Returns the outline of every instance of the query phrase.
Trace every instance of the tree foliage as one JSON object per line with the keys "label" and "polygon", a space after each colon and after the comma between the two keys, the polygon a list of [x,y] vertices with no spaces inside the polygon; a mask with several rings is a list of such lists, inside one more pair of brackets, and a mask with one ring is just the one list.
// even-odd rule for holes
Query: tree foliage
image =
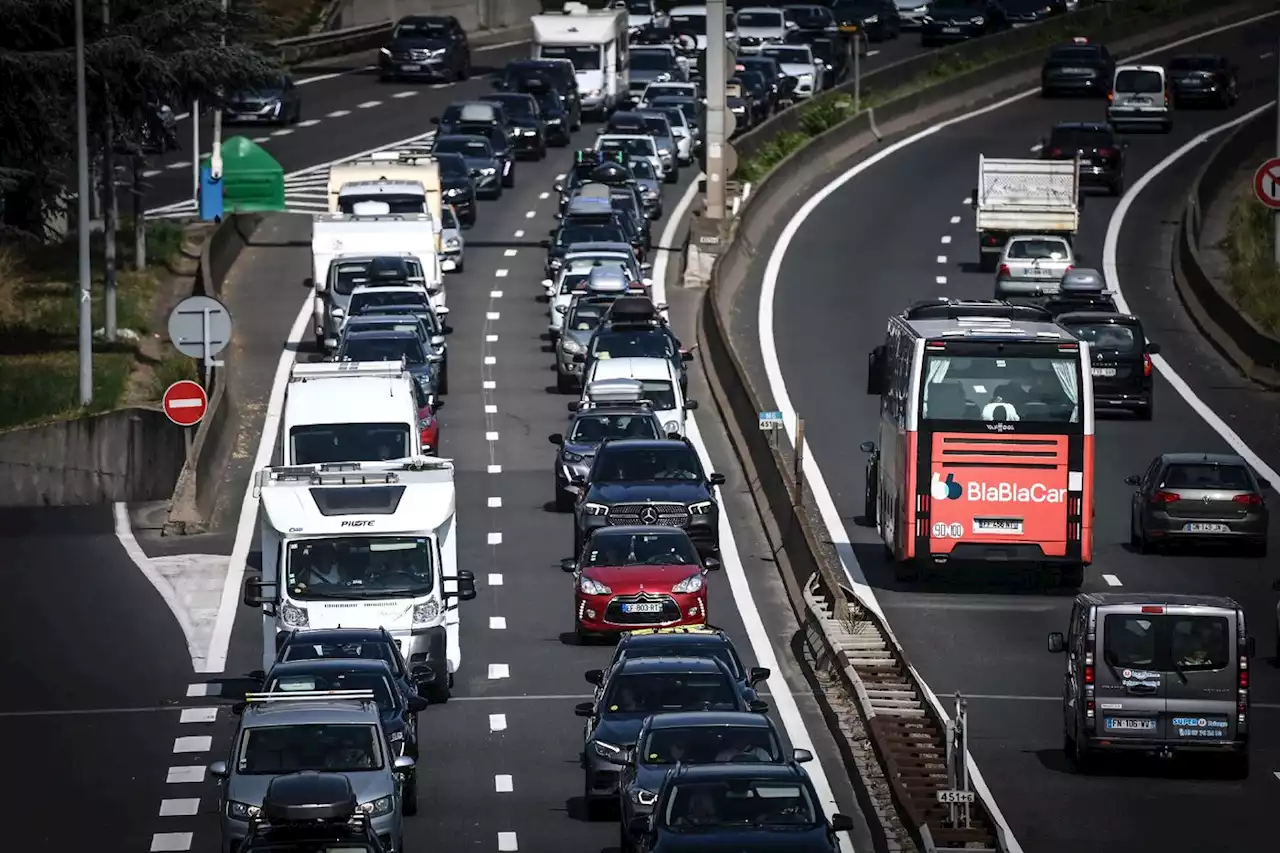
{"label": "tree foliage", "polygon": [[[234,0],[224,15],[222,0],[109,0],[109,23],[105,21],[103,0],[84,0],[86,71],[91,157],[102,151],[108,115],[120,137],[138,139],[145,124],[156,121],[156,106],[164,104],[181,113],[197,98],[203,105],[218,105],[224,96],[260,85],[279,72],[274,60],[253,41],[253,33],[262,32],[261,11],[255,0]],[[47,215],[76,189],[76,107],[75,0],[0,0],[0,192],[4,192],[5,225],[36,237],[42,235]]]}

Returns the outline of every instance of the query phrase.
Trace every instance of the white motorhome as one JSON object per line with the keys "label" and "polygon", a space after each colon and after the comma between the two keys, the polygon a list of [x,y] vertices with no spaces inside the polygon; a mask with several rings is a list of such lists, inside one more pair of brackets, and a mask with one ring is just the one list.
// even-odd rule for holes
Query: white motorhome
{"label": "white motorhome", "polygon": [[414,458],[423,455],[422,434],[424,412],[430,412],[425,393],[405,366],[396,362],[345,362],[337,363],[294,364],[286,389],[279,457],[285,466]]}
{"label": "white motorhome", "polygon": [[300,630],[344,627],[387,628],[411,667],[427,666],[435,676],[425,694],[428,701],[445,702],[461,662],[458,603],[476,596],[474,574],[458,567],[454,467],[450,460],[422,458],[379,463],[355,463],[267,468],[255,473],[254,494],[260,498],[262,576],[245,580],[244,604],[262,609],[262,667],[269,669],[286,634]]}
{"label": "white motorhome", "polygon": [[414,259],[420,271],[422,286],[430,293],[433,304],[440,313],[447,312],[447,300],[436,239],[435,222],[427,213],[350,216],[343,214],[321,214],[314,218],[312,240],[312,276],[306,284],[314,289],[313,306],[314,333],[318,346],[331,351],[338,345],[337,331],[340,326],[331,315],[334,307],[345,307],[352,285],[344,288],[334,264],[346,259],[398,256]]}
{"label": "white motorhome", "polygon": [[573,64],[583,112],[596,114],[603,118],[616,109],[627,94],[629,82],[629,48],[626,9],[590,10],[578,3],[566,3],[563,14],[545,14],[532,16],[534,59],[569,59]]}
{"label": "white motorhome", "polygon": [[[342,212],[352,215],[356,204],[366,201],[388,202],[392,205],[391,213],[429,213],[437,224],[441,221],[443,204],[438,162],[431,156],[427,148],[385,152],[377,152],[364,158],[330,166],[327,189],[328,210],[332,213]],[[391,182],[398,185],[396,191],[379,197],[368,191],[381,182]],[[354,184],[362,185],[362,190],[347,187]]]}

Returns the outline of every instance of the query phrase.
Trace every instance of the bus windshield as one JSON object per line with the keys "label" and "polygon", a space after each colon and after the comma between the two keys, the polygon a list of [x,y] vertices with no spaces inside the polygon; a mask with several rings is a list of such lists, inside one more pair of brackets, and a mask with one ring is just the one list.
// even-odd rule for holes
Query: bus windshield
{"label": "bus windshield", "polygon": [[932,421],[1025,422],[1063,424],[1080,422],[1081,381],[1078,359],[1064,357],[1022,356],[984,356],[929,354],[923,375],[922,418]]}

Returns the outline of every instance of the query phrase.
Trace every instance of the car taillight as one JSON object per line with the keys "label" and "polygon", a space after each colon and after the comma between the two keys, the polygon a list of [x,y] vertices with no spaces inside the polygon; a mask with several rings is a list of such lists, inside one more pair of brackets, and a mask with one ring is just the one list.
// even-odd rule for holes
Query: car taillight
{"label": "car taillight", "polygon": [[1086,665],[1084,668],[1084,680],[1085,684],[1093,684],[1095,680],[1095,670],[1093,665]]}
{"label": "car taillight", "polygon": [[1263,500],[1259,495],[1253,494],[1243,494],[1232,497],[1233,502],[1250,506],[1259,506],[1263,504]]}
{"label": "car taillight", "polygon": [[[1238,704],[1237,708],[1239,725],[1245,723],[1249,700],[1249,685],[1248,654],[1238,654]],[[1239,636],[1237,640],[1238,645],[1247,643],[1247,639]]]}
{"label": "car taillight", "polygon": [[1115,95],[1114,91],[1108,91],[1107,98],[1109,103],[1114,101],[1114,97]]}
{"label": "car taillight", "polygon": [[1070,271],[1074,269],[1074,264],[1069,264],[1064,268],[1064,273]]}
{"label": "car taillight", "polygon": [[1152,376],[1153,368],[1153,364],[1149,353],[1143,353],[1143,369],[1144,377],[1148,377]]}
{"label": "car taillight", "polygon": [[1056,147],[1051,149],[1050,149],[1048,153],[1050,157],[1058,157],[1062,155],[1062,149]]}
{"label": "car taillight", "polygon": [[1180,496],[1178,493],[1166,491],[1158,491],[1151,496],[1151,503],[1156,504],[1168,504],[1180,500]]}
{"label": "car taillight", "polygon": [[1006,276],[1011,277],[1011,270],[1007,264],[1001,264],[998,271],[998,276]]}
{"label": "car taillight", "polygon": [[1164,93],[1164,104],[1167,108],[1170,103],[1170,95],[1168,90],[1166,89]]}
{"label": "car taillight", "polygon": [[1110,158],[1115,155],[1116,152],[1112,149],[1108,148],[1101,148],[1097,150],[1097,154],[1102,158]]}

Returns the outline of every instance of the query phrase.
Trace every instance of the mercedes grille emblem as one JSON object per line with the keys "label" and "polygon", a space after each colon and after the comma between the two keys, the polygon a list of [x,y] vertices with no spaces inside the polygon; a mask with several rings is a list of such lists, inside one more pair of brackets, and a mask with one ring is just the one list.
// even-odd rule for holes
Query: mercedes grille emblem
{"label": "mercedes grille emblem", "polygon": [[645,524],[651,525],[656,523],[658,520],[658,513],[651,507],[646,507],[640,514],[640,520]]}

